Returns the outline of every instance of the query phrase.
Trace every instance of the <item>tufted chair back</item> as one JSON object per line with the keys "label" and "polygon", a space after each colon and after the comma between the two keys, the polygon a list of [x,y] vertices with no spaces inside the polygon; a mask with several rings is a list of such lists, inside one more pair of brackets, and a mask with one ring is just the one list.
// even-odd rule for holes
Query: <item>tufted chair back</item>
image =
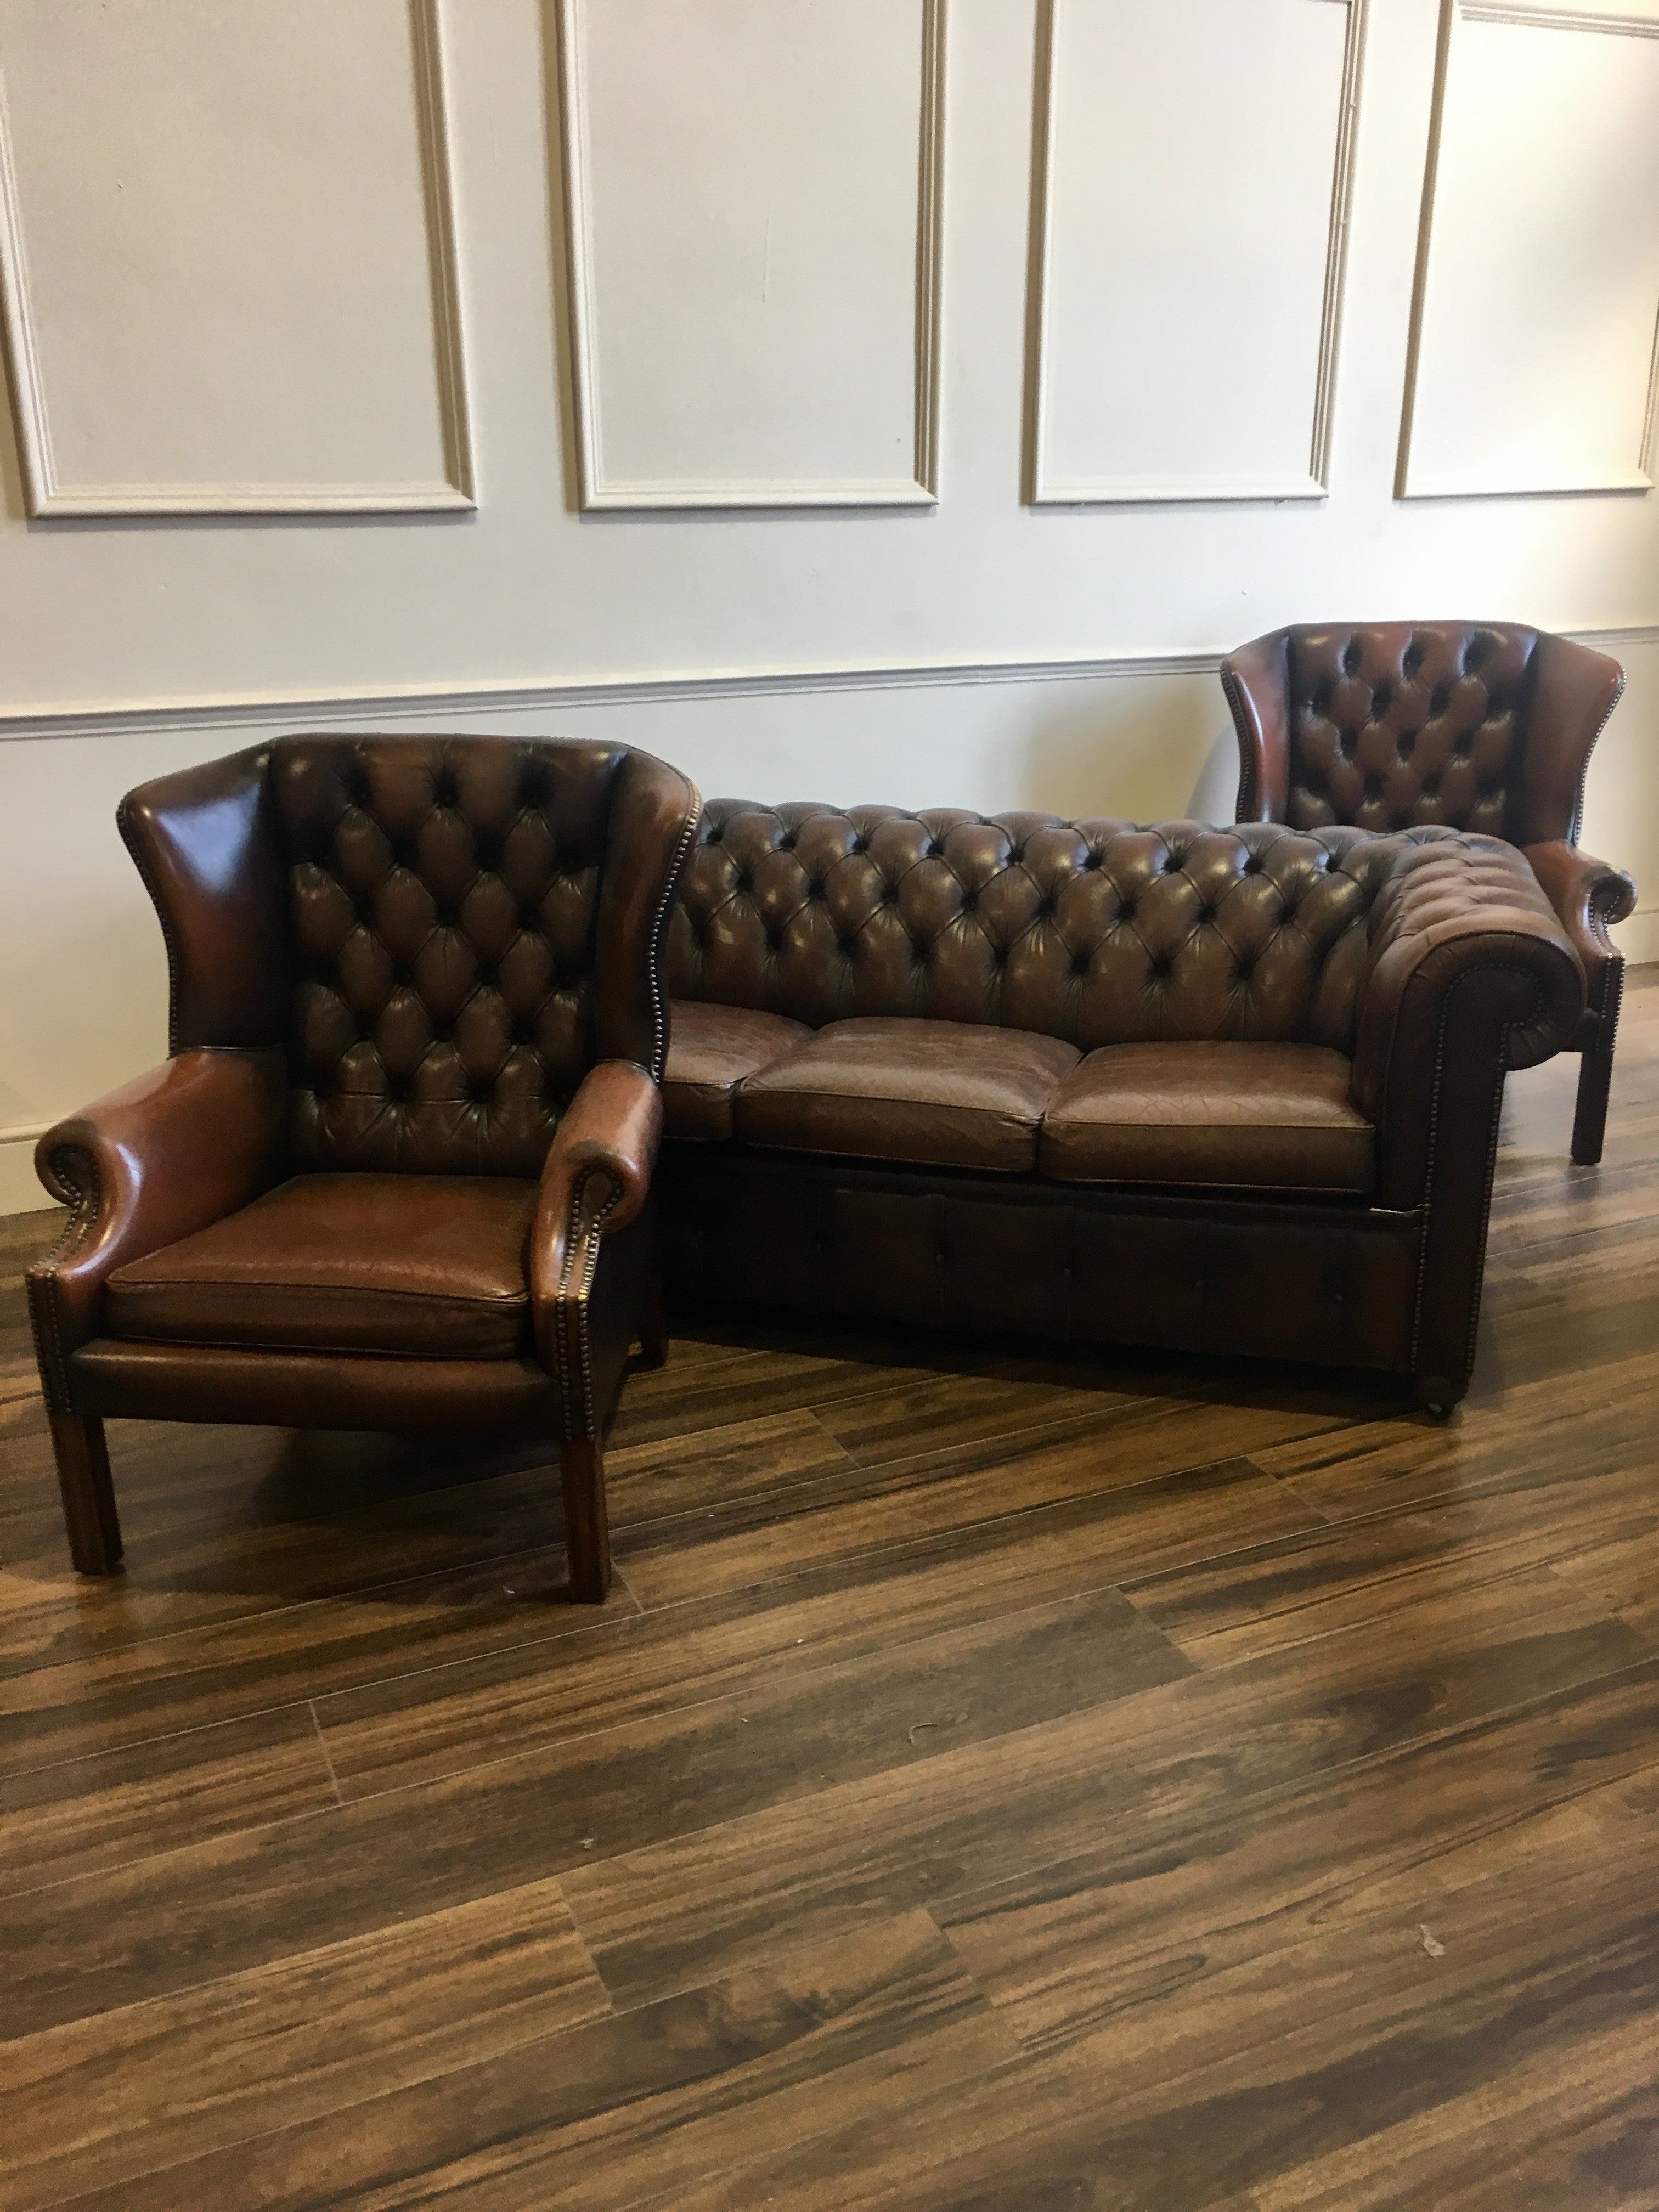
{"label": "tufted chair back", "polygon": [[544,739],[292,738],[132,793],[120,825],[164,920],[173,977],[173,1044],[282,1045],[290,1084],[287,1148],[295,1168],[537,1175],[562,1111],[597,1058],[633,1060],[659,1078],[667,1043],[662,951],[676,876],[696,823],[696,794],[677,771],[621,745]]}
{"label": "tufted chair back", "polygon": [[1069,823],[1042,814],[975,814],[718,800],[708,803],[670,931],[669,973],[672,996],[774,1012],[815,1026],[856,1016],[910,1016],[1036,1030],[1087,1049],[1117,1042],[1231,1037],[1317,1042],[1351,1051],[1370,908],[1404,845],[1452,835],[1432,828],[1382,841],[1342,826],[1301,834],[1271,825],[1212,830],[1190,821],[1143,828],[1112,818]]}
{"label": "tufted chair back", "polygon": [[1623,685],[1617,665],[1572,641],[1516,625],[1453,623],[1303,626],[1272,633],[1224,661],[1221,675],[1242,746],[1239,820],[1276,820],[1308,830],[1342,823],[1379,832],[1431,824],[1497,836],[1518,844],[1576,837],[1588,755]]}

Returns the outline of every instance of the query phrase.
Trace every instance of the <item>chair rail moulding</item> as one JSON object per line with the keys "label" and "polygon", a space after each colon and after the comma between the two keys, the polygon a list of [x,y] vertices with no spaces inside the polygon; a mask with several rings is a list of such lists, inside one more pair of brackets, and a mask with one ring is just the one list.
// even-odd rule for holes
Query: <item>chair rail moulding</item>
{"label": "chair rail moulding", "polygon": [[[1621,13],[1513,0],[1442,0],[1435,87],[1424,187],[1395,486],[1399,500],[1638,494],[1651,490],[1659,395],[1659,153],[1652,121],[1659,85],[1659,11]],[[1499,358],[1527,362],[1528,374],[1495,389],[1488,364]],[[1569,205],[1583,208],[1577,234],[1547,243]],[[1613,58],[1612,39],[1644,42],[1626,66]],[[1571,135],[1552,142],[1548,101],[1562,103],[1556,121]],[[1513,397],[1513,422],[1498,403]],[[1479,263],[1479,298],[1468,279]]]}
{"label": "chair rail moulding", "polygon": [[[901,66],[882,93],[895,130],[872,133],[888,168],[882,180],[856,179],[843,167],[836,191],[806,173],[833,121],[838,89],[818,77],[792,119],[787,54],[757,51],[770,20],[757,4],[682,6],[659,38],[648,11],[605,19],[612,44],[599,67],[589,0],[558,0],[558,90],[568,301],[568,363],[582,510],[928,507],[937,504],[946,0],[836,0],[813,35],[829,40],[829,19],[844,10],[850,19],[838,48],[854,85],[860,69],[878,79],[882,64],[859,46],[874,26]],[[805,298],[801,238],[848,246],[851,234],[805,228],[844,201],[886,227],[878,240],[891,326],[911,325],[901,347],[872,343],[868,265],[836,270],[842,296]],[[905,459],[891,475],[862,464],[865,452],[823,465],[792,465],[809,430],[817,437],[858,398],[848,395],[871,362],[879,362],[890,419],[864,431],[863,447],[897,446]],[[636,206],[639,235],[623,242],[626,210],[612,210],[609,251],[598,149],[625,68],[645,86],[629,112],[635,157],[610,180],[616,199],[655,191],[655,207]],[[665,360],[678,370],[679,394],[666,417],[651,422],[652,396],[619,391],[641,347],[606,342],[606,331],[623,327],[630,286],[660,385]],[[678,315],[669,288],[690,281],[665,215],[676,204],[696,214],[699,300]],[[720,131],[696,140],[698,68],[726,103],[751,101],[748,113],[719,112]],[[705,434],[727,452],[683,465],[685,441],[698,431],[684,393],[702,391]],[[676,155],[702,170],[711,204],[673,188]],[[860,333],[836,376],[818,364],[833,359],[834,324]],[[781,381],[745,389],[732,379],[763,377],[775,342]],[[743,441],[752,434],[775,457],[745,467]],[[909,76],[919,62],[919,107],[913,122],[908,106]],[[618,457],[629,428],[645,461]],[[648,124],[651,118],[653,163],[636,158]],[[673,39],[691,41],[675,71]],[[829,378],[817,391],[805,380],[815,368]],[[732,67],[717,71],[723,40]],[[780,303],[764,313],[775,282]],[[745,128],[762,142],[744,150]]]}
{"label": "chair rail moulding", "polygon": [[[279,473],[243,480],[204,473],[202,480],[77,480],[63,465],[64,449],[82,441],[57,434],[40,319],[42,254],[33,257],[23,211],[29,194],[21,176],[9,73],[0,71],[0,294],[27,512],[37,518],[434,513],[476,507],[446,101],[439,0],[404,0],[404,9],[383,9],[388,21],[406,21],[423,241],[419,246],[430,303],[430,322],[419,331],[420,351],[431,350],[430,382],[416,398],[436,472],[356,479],[347,471],[314,481]],[[50,20],[52,33],[70,45],[72,19],[67,10]],[[366,35],[368,15],[339,18]],[[306,33],[285,20],[289,46]]]}
{"label": "chair rail moulding", "polygon": [[[668,703],[703,699],[1185,677],[1215,674],[1230,648],[1216,646],[1149,649],[1092,655],[805,664],[794,666],[533,675],[503,679],[85,701],[0,706],[0,742],[134,733],[158,729],[292,726],[318,719],[353,723],[441,716],[466,717],[574,708]],[[1612,653],[1659,643],[1659,624],[1561,628],[1561,634]]]}
{"label": "chair rail moulding", "polygon": [[[1210,22],[1203,15],[1218,0],[1180,0],[1186,34],[1169,0],[1039,0],[1024,493],[1029,504],[1081,507],[1319,501],[1327,495],[1369,0],[1234,0]],[[1135,161],[1135,131],[1186,129],[1206,145],[1206,161],[1183,166],[1178,157],[1152,165],[1166,179],[1167,209],[1139,195],[1139,207],[1117,210],[1102,256],[1120,257],[1136,215],[1164,217],[1166,231],[1148,228],[1141,265],[1127,276],[1113,265],[1065,271],[1066,170],[1071,150],[1062,114],[1062,91],[1087,79],[1073,50],[1086,10],[1111,23],[1111,94],[1133,101],[1163,94],[1170,106],[1119,133],[1097,112],[1091,137],[1103,160]],[[1159,294],[1185,312],[1163,359],[1145,370],[1139,398],[1165,413],[1170,458],[1141,471],[1065,459],[1057,395],[1058,319],[1076,295],[1093,275],[1096,321],[1110,333],[1120,331],[1127,302]],[[1285,217],[1301,223],[1306,236],[1273,255],[1292,289],[1255,307],[1263,328],[1259,349],[1243,341],[1231,303],[1192,288],[1178,295],[1165,278],[1173,268],[1191,285],[1187,215],[1215,234],[1217,206],[1196,206],[1197,178],[1228,174],[1230,199],[1239,210],[1211,276],[1255,293],[1244,233],[1282,239]],[[1317,78],[1323,135],[1316,139],[1304,109],[1269,131],[1239,102],[1217,33],[1255,42],[1271,29],[1288,54],[1301,41],[1303,79]],[[1275,363],[1275,382],[1286,386],[1285,307],[1304,326],[1300,393],[1288,403],[1263,390],[1263,404],[1284,418],[1256,434],[1261,451],[1227,465],[1240,437],[1244,395],[1224,388],[1238,360],[1254,353]],[[1088,392],[1100,440],[1131,451],[1150,443],[1143,424],[1115,418],[1103,379]],[[1236,165],[1211,144],[1214,129],[1246,128],[1251,149]],[[1246,185],[1270,191],[1269,173],[1283,195],[1279,214],[1242,200]],[[1339,43],[1319,21],[1335,8],[1346,16]],[[1113,204],[1073,180],[1082,209]],[[1288,70],[1278,94],[1294,102],[1297,80]],[[1211,74],[1203,94],[1195,88],[1194,59]],[[1321,181],[1316,203],[1305,173],[1318,161]]]}

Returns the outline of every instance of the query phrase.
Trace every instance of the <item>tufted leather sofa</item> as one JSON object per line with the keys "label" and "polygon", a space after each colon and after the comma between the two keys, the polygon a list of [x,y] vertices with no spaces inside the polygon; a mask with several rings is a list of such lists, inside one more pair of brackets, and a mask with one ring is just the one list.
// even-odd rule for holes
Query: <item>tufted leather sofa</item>
{"label": "tufted leather sofa", "polygon": [[1159,824],[720,800],[707,807],[670,930],[671,1030],[662,1178],[667,1282],[679,1298],[1121,1343],[1279,1355],[1395,1371],[1440,1408],[1463,1395],[1471,1367],[1504,1073],[1555,1052],[1577,1032],[1584,1002],[1580,962],[1527,863],[1506,843],[1430,824],[1378,838],[1351,826]]}
{"label": "tufted leather sofa", "polygon": [[146,785],[123,801],[118,825],[159,913],[170,963],[170,1057],[163,1066],[47,1132],[36,1156],[46,1186],[73,1209],[62,1245],[28,1274],[31,1313],[75,1565],[91,1573],[112,1570],[122,1547],[102,1425],[106,1415],[549,1437],[560,1449],[573,1587],[582,1600],[602,1598],[610,1576],[600,1443],[633,1339],[659,1358],[650,1206],[667,1030],[663,945],[701,802],[684,775],[643,754],[600,744],[477,738],[393,739],[290,738]]}
{"label": "tufted leather sofa", "polygon": [[1638,894],[1631,878],[1577,849],[1588,758],[1625,689],[1618,663],[1574,641],[1511,624],[1440,623],[1304,626],[1279,630],[1237,649],[1220,672],[1238,738],[1242,767],[1236,817],[1241,822],[1279,822],[1310,831],[1340,823],[1382,833],[1436,824],[1502,838],[1522,848],[1580,957],[1587,979],[1587,1008],[1571,1046],[1583,1055],[1571,1153],[1576,1164],[1592,1164],[1601,1159],[1624,969],[1607,929],[1631,914]]}

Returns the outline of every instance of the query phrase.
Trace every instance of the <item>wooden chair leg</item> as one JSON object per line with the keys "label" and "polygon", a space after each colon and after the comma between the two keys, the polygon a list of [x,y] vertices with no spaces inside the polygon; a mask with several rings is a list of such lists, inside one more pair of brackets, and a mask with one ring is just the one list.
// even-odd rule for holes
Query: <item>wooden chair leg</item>
{"label": "wooden chair leg", "polygon": [[647,1369],[658,1369],[666,1365],[669,1356],[669,1340],[665,1321],[660,1280],[653,1273],[647,1288],[640,1320],[640,1337],[643,1365]]}
{"label": "wooden chair leg", "polygon": [[1598,1164],[1602,1155],[1617,1029],[1622,992],[1622,962],[1609,967],[1604,984],[1603,998],[1592,1039],[1583,1052],[1571,1144],[1571,1159],[1577,1164]]}
{"label": "wooden chair leg", "polygon": [[566,1520],[568,1558],[573,1595],[579,1604],[603,1603],[611,1584],[611,1566],[604,1478],[603,1446],[598,1438],[567,1441],[562,1449],[561,1475]]}
{"label": "wooden chair leg", "polygon": [[72,1562],[77,1571],[90,1575],[112,1574],[121,1559],[123,1546],[101,1420],[49,1411],[48,1418]]}

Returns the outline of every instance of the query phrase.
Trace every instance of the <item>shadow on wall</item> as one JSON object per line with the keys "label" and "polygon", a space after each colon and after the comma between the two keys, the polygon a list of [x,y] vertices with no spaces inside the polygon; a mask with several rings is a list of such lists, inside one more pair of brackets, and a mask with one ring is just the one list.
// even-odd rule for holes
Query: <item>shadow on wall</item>
{"label": "shadow on wall", "polygon": [[1139,822],[1189,818],[1223,825],[1232,822],[1238,771],[1237,743],[1224,714],[1209,686],[1171,683],[1135,683],[1106,710],[1097,695],[1041,719],[1029,734],[1024,783],[1029,805],[1069,818],[1109,816]]}

